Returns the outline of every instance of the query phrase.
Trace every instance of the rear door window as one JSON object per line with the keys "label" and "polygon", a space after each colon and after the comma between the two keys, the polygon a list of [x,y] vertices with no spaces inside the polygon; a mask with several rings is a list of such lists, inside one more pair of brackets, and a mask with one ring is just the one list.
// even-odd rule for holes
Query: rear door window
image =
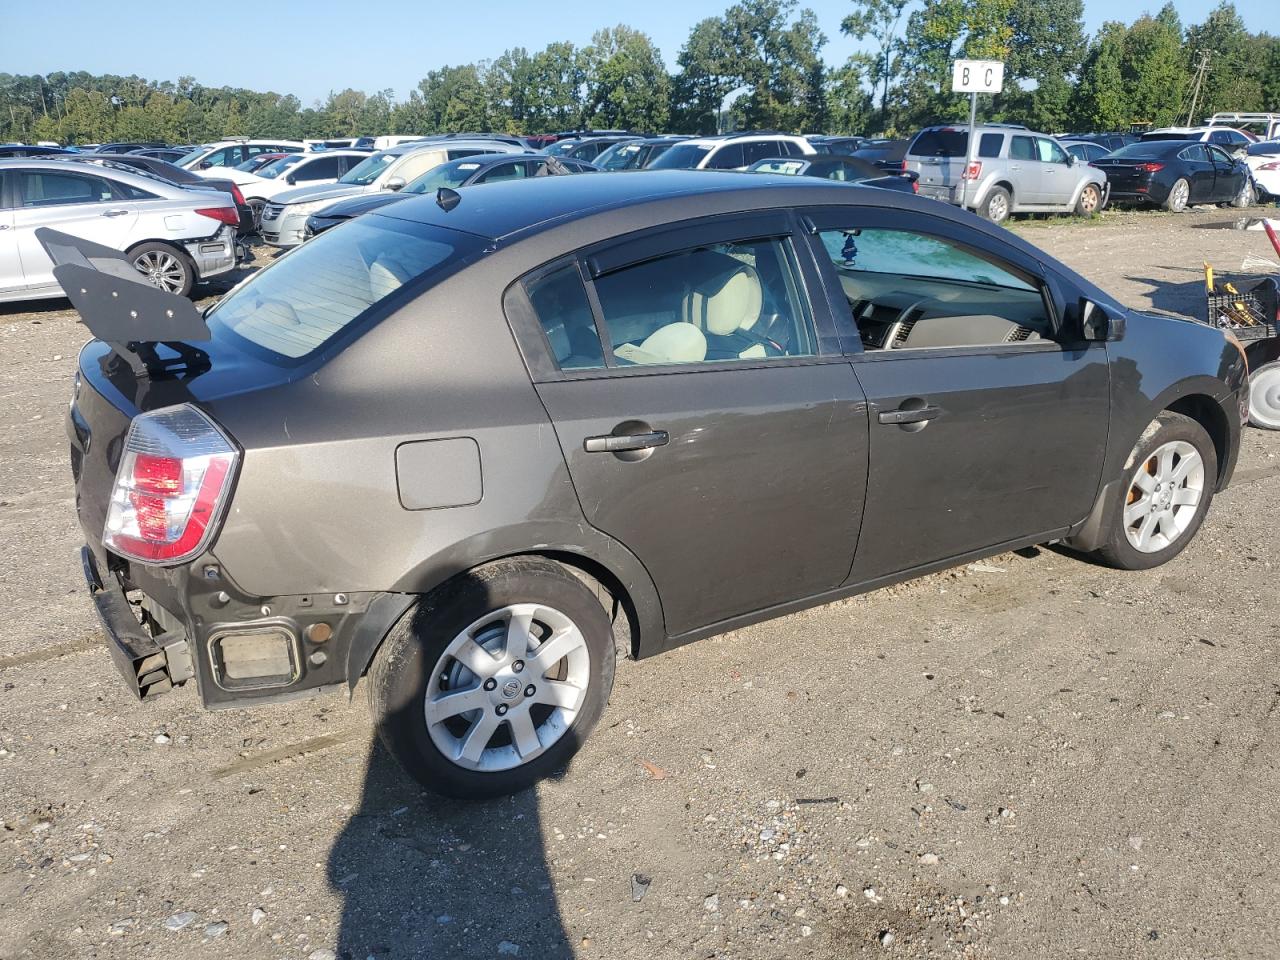
{"label": "rear door window", "polygon": [[746,165],[742,143],[725,144],[713,153],[706,165],[706,169],[736,169]]}
{"label": "rear door window", "polygon": [[1010,159],[1032,161],[1037,160],[1037,153],[1033,138],[1025,136],[1013,136],[1009,152]]}
{"label": "rear door window", "polygon": [[300,166],[296,171],[294,175],[298,182],[302,183],[327,179],[335,179],[341,175],[341,163],[342,157],[329,156],[322,157]]}
{"label": "rear door window", "polygon": [[526,293],[540,324],[556,366],[561,370],[605,367],[603,349],[583,283],[576,264],[570,264],[525,282]]}
{"label": "rear door window", "polygon": [[19,198],[19,205],[23,207],[44,207],[112,201],[114,195],[108,182],[104,179],[94,176],[56,172],[21,172],[17,174]]}
{"label": "rear door window", "polygon": [[768,140],[766,141],[755,141],[744,144],[745,165],[749,165],[763,159],[788,156],[788,144],[780,140]]}

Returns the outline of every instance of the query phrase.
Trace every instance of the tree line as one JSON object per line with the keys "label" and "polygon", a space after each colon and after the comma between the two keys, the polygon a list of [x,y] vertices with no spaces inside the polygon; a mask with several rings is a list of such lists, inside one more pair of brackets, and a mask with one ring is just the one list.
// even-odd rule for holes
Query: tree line
{"label": "tree line", "polygon": [[1084,31],[1083,0],[854,0],[838,28],[865,48],[837,66],[827,66],[820,53],[828,41],[814,13],[794,0],[741,0],[721,14],[695,23],[670,72],[650,37],[626,25],[599,30],[585,47],[559,41],[537,51],[512,47],[490,61],[433,68],[402,101],[391,91],[344,90],[306,107],[294,95],[201,85],[192,77],[161,81],[79,72],[24,76],[0,73],[0,141],[82,143],[132,139],[192,143],[232,136],[318,138],[384,133],[422,134],[470,130],[533,133],[593,127],[695,133],[747,128],[891,136],[967,115],[967,99],[950,91],[950,62],[959,57],[1006,61],[1005,92],[981,101],[983,119],[1021,122],[1045,131],[1126,129],[1133,124],[1165,125],[1223,110],[1280,111],[1280,37],[1249,31],[1233,5],[1225,0],[1199,24],[1183,25],[1172,3],[1128,23],[1108,20],[1092,38]]}

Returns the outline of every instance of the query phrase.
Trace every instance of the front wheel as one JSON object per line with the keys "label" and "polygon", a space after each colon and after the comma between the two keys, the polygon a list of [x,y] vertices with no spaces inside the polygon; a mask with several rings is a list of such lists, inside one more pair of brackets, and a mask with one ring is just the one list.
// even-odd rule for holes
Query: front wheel
{"label": "front wheel", "polygon": [[601,715],[611,688],[616,660],[611,622],[596,595],[563,566],[538,557],[498,561],[455,578],[421,600],[384,641],[369,671],[370,700],[383,742],[410,775],[435,792],[459,798],[480,799],[518,792],[562,768],[577,751]]}
{"label": "front wheel", "polygon": [[1077,202],[1075,212],[1077,216],[1090,218],[1096,215],[1101,208],[1102,201],[1100,188],[1093,184],[1088,184],[1082,190]]}
{"label": "front wheel", "polygon": [[1253,205],[1255,201],[1255,192],[1252,180],[1246,177],[1245,181],[1240,190],[1231,202],[1232,206],[1238,208],[1245,208]]}
{"label": "front wheel", "polygon": [[189,295],[195,282],[195,267],[187,256],[164,243],[152,242],[141,245],[131,252],[134,267],[153,285],[168,292],[183,296]]}
{"label": "front wheel", "polygon": [[1143,431],[1126,464],[1123,484],[1119,487],[1120,502],[1114,506],[1110,537],[1097,553],[1109,565],[1128,570],[1148,569],[1165,563],[1182,551],[1198,531],[1212,499],[1217,476],[1217,455],[1211,439],[1200,425],[1186,416],[1164,411]]}
{"label": "front wheel", "polygon": [[252,215],[252,230],[256,233],[261,229],[261,222],[266,205],[264,200],[256,198],[247,199],[246,203]]}

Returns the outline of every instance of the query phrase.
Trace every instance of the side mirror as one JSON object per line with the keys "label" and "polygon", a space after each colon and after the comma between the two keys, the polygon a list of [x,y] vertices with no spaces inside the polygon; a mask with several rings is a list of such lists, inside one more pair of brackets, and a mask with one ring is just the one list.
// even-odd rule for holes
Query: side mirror
{"label": "side mirror", "polygon": [[1073,154],[1068,153],[1067,163],[1069,167],[1073,167],[1078,165],[1079,161],[1079,157]]}
{"label": "side mirror", "polygon": [[1126,324],[1125,315],[1121,312],[1102,305],[1083,297],[1080,302],[1081,333],[1086,341],[1113,342],[1122,340],[1125,334]]}
{"label": "side mirror", "polygon": [[213,165],[212,161],[207,160],[203,161],[199,164],[199,168],[203,170],[210,169]]}
{"label": "side mirror", "polygon": [[385,184],[385,189],[396,191],[400,191],[406,184],[405,178],[400,177],[390,177]]}
{"label": "side mirror", "polygon": [[293,185],[297,183],[297,179],[296,174],[291,173],[286,176],[286,181],[288,184]]}

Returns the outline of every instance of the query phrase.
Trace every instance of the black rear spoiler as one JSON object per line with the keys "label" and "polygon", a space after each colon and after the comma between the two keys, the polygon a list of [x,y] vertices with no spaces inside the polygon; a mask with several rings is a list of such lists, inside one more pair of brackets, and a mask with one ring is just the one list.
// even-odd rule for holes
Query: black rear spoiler
{"label": "black rear spoiler", "polygon": [[[52,272],[93,336],[107,344],[133,367],[140,360],[143,368],[137,372],[153,375],[181,367],[190,372],[193,367],[207,368],[207,355],[189,343],[210,341],[211,333],[200,311],[191,300],[153,286],[134,266],[122,251],[42,226],[35,230],[35,236],[55,266]],[[178,354],[178,358],[161,359],[156,347],[162,343]]]}

